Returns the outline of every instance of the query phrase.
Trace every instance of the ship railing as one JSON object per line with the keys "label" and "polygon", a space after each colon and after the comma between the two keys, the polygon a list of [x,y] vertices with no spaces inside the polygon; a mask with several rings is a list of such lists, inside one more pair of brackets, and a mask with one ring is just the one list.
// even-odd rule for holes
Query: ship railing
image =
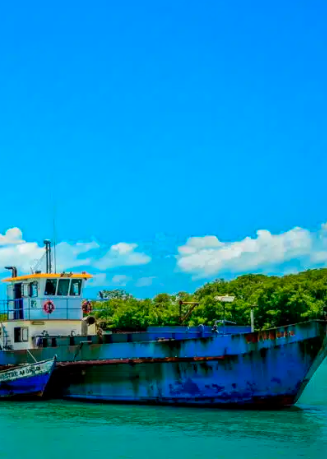
{"label": "ship railing", "polygon": [[[25,297],[17,299],[12,299],[0,300],[0,322],[11,320],[64,320],[62,319],[81,320],[84,316],[82,306],[84,302],[88,302],[92,304],[92,309],[91,313],[100,312],[105,312],[109,309],[101,305],[109,300],[106,299],[95,299],[76,297],[61,297],[59,296],[54,298],[44,297],[37,297],[33,298],[29,297]],[[47,305],[51,301],[55,308],[50,312],[47,312]]]}
{"label": "ship railing", "polygon": [[48,298],[47,297],[43,298],[38,297],[34,298],[28,298],[24,298],[9,300],[0,300],[0,322],[4,322],[10,320],[81,320],[83,316],[82,304],[84,300],[81,298],[68,297]]}

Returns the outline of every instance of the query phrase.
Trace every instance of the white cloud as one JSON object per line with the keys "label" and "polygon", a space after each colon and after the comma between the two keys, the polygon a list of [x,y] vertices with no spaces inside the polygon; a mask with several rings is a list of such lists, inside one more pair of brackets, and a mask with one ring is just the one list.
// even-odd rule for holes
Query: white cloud
{"label": "white cloud", "polygon": [[126,243],[122,242],[115,245],[112,245],[105,255],[101,259],[96,262],[96,267],[100,269],[106,269],[115,267],[126,266],[130,266],[143,265],[148,263],[152,260],[149,256],[144,253],[136,251],[138,245],[134,243]]}
{"label": "white cloud", "polygon": [[25,242],[22,238],[22,233],[20,229],[16,227],[7,230],[4,235],[0,234],[0,246],[3,246],[13,244],[17,244]]}
{"label": "white cloud", "polygon": [[152,285],[153,281],[156,278],[153,276],[149,277],[143,277],[138,279],[135,285],[138,287],[146,287]]}
{"label": "white cloud", "polygon": [[92,250],[100,248],[99,244],[95,242],[91,242],[83,243],[79,242],[74,244],[72,244],[65,242],[60,242],[56,247],[57,269],[59,271],[67,270],[71,268],[74,268],[82,266],[88,266],[92,264],[92,257],[89,256],[85,257],[85,254],[89,253]]}
{"label": "white cloud", "polygon": [[131,279],[129,276],[123,275],[116,275],[112,277],[111,282],[112,283],[118,286],[126,286],[127,284]]}
{"label": "white cloud", "polygon": [[16,266],[19,271],[30,272],[30,267],[34,265],[41,258],[44,253],[44,249],[38,246],[38,244],[34,242],[30,243],[25,242],[23,243],[17,243],[16,245],[12,242],[10,242],[10,245],[0,247],[0,270],[2,271],[5,266]]}
{"label": "white cloud", "polygon": [[[102,254],[105,248],[94,241],[88,242],[78,242],[74,243],[66,242],[61,242],[56,245],[56,253],[57,271],[70,270],[80,267],[94,267],[103,270],[113,267],[122,266],[132,266],[145,264],[150,262],[151,258],[144,253],[137,251],[137,244],[129,244],[122,242],[111,246],[104,257]],[[38,269],[44,270],[45,266],[44,247],[36,242],[26,242],[23,238],[22,231],[18,228],[11,228],[0,235],[0,272],[3,272],[5,266],[16,266],[21,273],[31,273],[31,268],[35,268],[38,263]],[[106,280],[100,276],[97,282]],[[43,258],[42,262],[38,262]]]}
{"label": "white cloud", "polygon": [[187,240],[186,244],[178,248],[177,264],[181,271],[191,274],[195,278],[203,278],[213,276],[222,271],[229,271],[235,273],[240,273],[272,268],[294,260],[300,260],[304,268],[308,268],[318,264],[327,264],[327,224],[323,224],[318,232],[311,232],[305,229],[297,227],[281,234],[275,235],[266,230],[258,230],[255,238],[247,237],[240,241],[230,242],[222,242],[215,236],[194,237]]}
{"label": "white cloud", "polygon": [[[39,246],[36,242],[18,242],[18,237],[16,244],[12,238],[7,245],[0,245],[0,270],[8,265],[17,267],[20,272],[31,272],[31,268],[35,268],[38,264],[38,269],[44,270],[45,266],[45,259],[44,257],[45,251],[43,246]],[[99,248],[98,244],[94,242],[88,243],[78,243],[72,244],[65,242],[61,242],[56,247],[56,259],[57,271],[61,271],[83,266],[87,266],[91,264],[92,260],[90,257],[85,257],[84,255],[94,249]],[[39,262],[42,258],[43,256],[43,261]]]}

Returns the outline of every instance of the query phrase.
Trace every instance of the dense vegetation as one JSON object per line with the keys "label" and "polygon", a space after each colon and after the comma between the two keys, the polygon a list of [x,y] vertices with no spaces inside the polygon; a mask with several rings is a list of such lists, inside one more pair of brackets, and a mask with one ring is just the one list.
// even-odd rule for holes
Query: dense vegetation
{"label": "dense vegetation", "polygon": [[[294,275],[287,275],[282,277],[259,275],[244,275],[230,281],[220,279],[207,283],[192,294],[183,292],[173,295],[163,293],[159,294],[152,299],[137,299],[123,290],[104,291],[100,293],[105,296],[106,300],[93,303],[93,313],[97,318],[103,329],[114,328],[124,330],[141,330],[150,325],[164,325],[179,324],[179,316],[180,300],[190,302],[195,301],[199,303],[192,313],[184,323],[188,325],[197,325],[202,324],[213,325],[216,320],[223,319],[231,320],[240,325],[250,324],[250,308],[255,306],[255,325],[257,329],[261,329],[303,321],[315,318],[322,318],[326,312],[327,298],[327,269],[305,271]],[[216,295],[235,295],[235,301],[231,303],[222,303],[216,300]],[[191,305],[183,305],[183,315]]]}

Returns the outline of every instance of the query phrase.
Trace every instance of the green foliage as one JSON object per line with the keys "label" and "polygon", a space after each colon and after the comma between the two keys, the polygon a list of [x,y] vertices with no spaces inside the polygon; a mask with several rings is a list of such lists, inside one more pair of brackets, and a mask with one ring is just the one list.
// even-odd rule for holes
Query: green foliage
{"label": "green foliage", "polygon": [[[282,277],[259,275],[244,275],[230,281],[219,279],[204,285],[192,294],[185,292],[180,292],[174,295],[163,293],[159,294],[152,299],[137,299],[123,290],[105,290],[101,292],[102,296],[106,300],[93,303],[93,312],[104,329],[112,328],[124,330],[143,330],[152,325],[179,325],[180,299],[184,302],[199,302],[185,322],[186,325],[197,325],[202,324],[213,325],[216,320],[227,319],[235,322],[240,325],[248,325],[250,321],[250,308],[255,307],[255,322],[256,328],[262,329],[323,317],[327,300],[327,269],[319,269]],[[235,295],[235,301],[231,303],[222,303],[214,298],[218,295],[228,295]],[[181,312],[184,317],[191,305],[183,305]]]}

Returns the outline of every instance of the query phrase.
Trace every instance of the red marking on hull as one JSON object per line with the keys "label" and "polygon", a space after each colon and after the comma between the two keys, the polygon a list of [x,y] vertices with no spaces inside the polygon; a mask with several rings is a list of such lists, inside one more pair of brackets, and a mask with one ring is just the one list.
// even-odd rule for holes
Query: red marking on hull
{"label": "red marking on hull", "polygon": [[256,333],[250,333],[252,334],[247,334],[245,338],[246,338],[246,342],[249,343],[257,343],[258,341],[258,334]]}
{"label": "red marking on hull", "polygon": [[284,330],[277,332],[275,331],[277,330],[271,330],[267,331],[247,334],[246,334],[245,338],[247,343],[258,343],[259,341],[276,340],[276,338],[291,337],[295,336],[295,332],[293,330],[287,331],[288,330]]}

